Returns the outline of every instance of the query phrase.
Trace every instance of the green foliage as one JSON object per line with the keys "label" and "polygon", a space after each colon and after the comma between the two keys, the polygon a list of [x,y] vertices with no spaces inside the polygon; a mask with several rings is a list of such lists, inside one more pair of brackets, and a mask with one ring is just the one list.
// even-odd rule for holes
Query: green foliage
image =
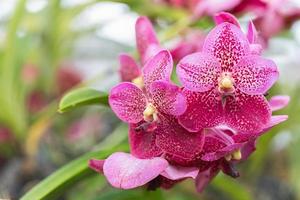
{"label": "green foliage", "polygon": [[108,105],[108,94],[103,92],[88,88],[79,88],[81,89],[76,89],[71,91],[64,96],[60,101],[58,111],[61,113],[72,110],[78,107],[89,105]]}

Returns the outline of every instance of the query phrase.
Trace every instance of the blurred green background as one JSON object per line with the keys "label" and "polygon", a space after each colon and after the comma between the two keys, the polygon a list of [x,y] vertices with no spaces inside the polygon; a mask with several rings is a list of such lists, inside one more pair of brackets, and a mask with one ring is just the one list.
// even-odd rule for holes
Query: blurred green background
{"label": "blurred green background", "polygon": [[[201,18],[191,25],[187,21],[189,14],[186,10],[163,5],[146,0],[102,1],[90,0],[18,0],[0,0],[0,168],[0,198],[17,199],[34,185],[65,164],[91,150],[105,148],[112,152],[117,148],[128,149],[126,138],[126,130],[110,110],[104,106],[93,106],[80,108],[62,115],[57,112],[58,103],[64,93],[73,88],[85,86],[106,92],[119,81],[117,56],[122,52],[135,53],[134,23],[139,15],[151,16],[160,39],[166,47],[171,46],[185,34],[185,30],[192,28],[205,32],[214,26],[210,18]],[[100,200],[105,199],[167,199],[178,200],[199,199],[208,200],[212,199],[225,200],[289,200],[300,199],[300,161],[299,157],[300,147],[300,102],[300,21],[296,21],[291,27],[271,39],[264,53],[267,57],[274,59],[280,68],[281,76],[279,81],[268,96],[282,94],[291,96],[290,106],[275,114],[289,114],[289,120],[273,129],[258,141],[257,150],[249,159],[238,166],[242,177],[235,179],[219,174],[201,195],[196,192],[192,181],[186,181],[169,190],[160,190],[151,193],[142,189],[126,191],[117,190],[110,187],[103,177],[91,171],[81,179],[73,180],[69,188],[67,182],[59,199],[79,200],[84,199]],[[250,16],[241,17],[242,24],[245,25]]]}

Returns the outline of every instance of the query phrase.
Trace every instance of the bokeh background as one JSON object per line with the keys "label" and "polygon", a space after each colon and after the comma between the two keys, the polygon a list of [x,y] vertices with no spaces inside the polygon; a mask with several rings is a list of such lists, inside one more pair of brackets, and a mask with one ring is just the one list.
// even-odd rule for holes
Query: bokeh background
{"label": "bokeh background", "polygon": [[[118,72],[118,55],[124,51],[136,56],[134,24],[138,16],[143,15],[150,17],[154,24],[159,37],[165,47],[175,50],[179,44],[192,42],[192,52],[201,49],[202,38],[214,25],[209,14],[195,18],[193,11],[186,6],[172,5],[171,1],[135,0],[103,1],[97,0],[0,0],[0,199],[17,199],[36,184],[57,169],[88,151],[105,146],[116,146],[126,140],[126,129],[109,109],[103,106],[93,106],[80,108],[64,114],[58,114],[57,107],[60,99],[69,89],[85,86],[106,92],[120,80]],[[150,192],[140,189],[128,191],[117,190],[110,187],[102,176],[96,174],[83,178],[71,187],[66,188],[59,199],[75,200],[88,199],[94,200],[111,199],[165,199],[186,200],[191,199],[214,200],[295,200],[300,199],[300,102],[300,19],[300,14],[291,20],[281,29],[262,41],[265,47],[264,55],[274,60],[280,68],[280,79],[268,95],[279,94],[288,95],[292,98],[289,106],[277,114],[289,114],[289,120],[273,129],[258,141],[257,150],[248,160],[238,166],[242,177],[235,179],[219,174],[202,194],[197,194],[192,181],[186,181],[169,190],[161,190]],[[248,11],[236,13],[245,28],[248,20],[257,17],[257,13]],[[276,27],[278,20],[270,20],[257,28],[261,35]],[[283,2],[281,6],[300,10],[300,0]]]}

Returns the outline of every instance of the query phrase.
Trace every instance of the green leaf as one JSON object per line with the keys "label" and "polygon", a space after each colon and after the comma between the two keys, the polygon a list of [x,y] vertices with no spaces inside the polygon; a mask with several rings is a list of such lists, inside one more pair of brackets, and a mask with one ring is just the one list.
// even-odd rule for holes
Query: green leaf
{"label": "green leaf", "polygon": [[89,105],[108,105],[108,94],[103,92],[88,88],[79,88],[81,89],[76,89],[71,91],[64,96],[61,100],[59,104],[58,112],[62,113],[68,111],[72,110],[78,107]]}
{"label": "green leaf", "polygon": [[[52,200],[58,198],[62,194],[66,193],[67,189],[73,186],[80,181],[82,181],[86,178],[91,177],[89,176],[98,174],[94,172],[88,167],[88,160],[92,158],[99,159],[104,159],[112,153],[116,151],[128,151],[128,144],[120,145],[122,141],[126,141],[126,137],[122,137],[125,138],[117,144],[111,145],[109,150],[105,144],[100,150],[90,152],[71,162],[55,172],[42,181],[23,196],[20,200],[45,200],[50,199]],[[114,138],[116,134],[123,135],[127,135],[125,131],[126,124],[122,124],[111,134],[112,136],[111,138],[109,135],[106,141]]]}

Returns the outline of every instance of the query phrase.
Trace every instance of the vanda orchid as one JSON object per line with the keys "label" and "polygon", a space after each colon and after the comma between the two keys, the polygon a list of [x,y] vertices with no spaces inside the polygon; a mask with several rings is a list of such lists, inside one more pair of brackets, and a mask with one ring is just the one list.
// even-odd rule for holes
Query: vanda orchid
{"label": "vanda orchid", "polygon": [[[142,186],[152,189],[160,187],[167,189],[175,184],[188,178],[194,179],[197,190],[201,192],[205,187],[220,171],[232,177],[238,177],[239,175],[234,166],[240,161],[247,159],[255,149],[255,143],[259,136],[267,132],[271,128],[287,119],[286,115],[272,116],[272,112],[285,107],[289,101],[289,96],[275,96],[268,101],[264,96],[278,78],[279,74],[276,64],[272,61],[260,56],[260,46],[255,42],[256,32],[253,23],[249,23],[248,33],[244,34],[235,18],[227,13],[220,13],[216,17],[217,26],[208,33],[201,52],[188,55],[177,64],[177,75],[183,87],[177,86],[170,82],[170,77],[173,66],[172,58],[167,50],[156,51],[143,62],[143,67],[139,73],[140,81],[136,84],[129,82],[123,82],[111,90],[109,98],[110,105],[118,117],[129,124],[129,133],[130,153],[117,152],[111,155],[105,160],[90,160],[90,167],[96,171],[104,174],[110,184],[114,187],[124,189],[130,189]],[[138,46],[143,47],[145,53],[150,45],[145,38],[137,38],[138,41],[147,41],[143,44],[138,42]],[[151,37],[147,34],[153,31],[152,26],[144,26],[145,35],[140,37]],[[142,17],[138,21],[146,19]]]}

